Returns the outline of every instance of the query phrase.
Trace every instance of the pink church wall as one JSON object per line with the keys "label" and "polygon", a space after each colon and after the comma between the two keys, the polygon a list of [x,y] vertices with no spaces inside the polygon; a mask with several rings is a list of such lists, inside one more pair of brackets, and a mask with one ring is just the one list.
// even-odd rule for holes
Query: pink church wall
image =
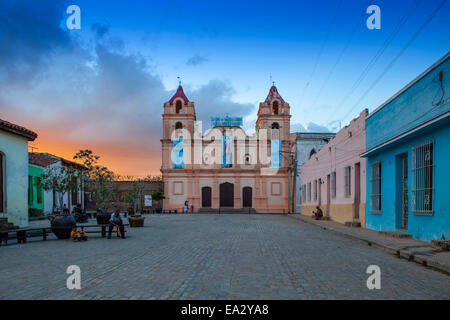
{"label": "pink church wall", "polygon": [[[363,227],[365,223],[366,175],[366,166],[365,159],[359,156],[365,151],[365,119],[368,113],[367,108],[360,113],[359,117],[352,120],[349,125],[340,130],[333,139],[321,147],[322,148],[301,166],[301,184],[302,188],[307,187],[308,183],[311,183],[311,200],[308,199],[308,192],[302,192],[302,205],[301,212],[306,215],[311,215],[316,205],[320,205],[325,215],[329,215],[332,220],[343,223],[349,221],[354,221],[361,222]],[[345,195],[345,167],[350,166],[350,195]],[[331,172],[336,171],[336,196],[332,197],[332,181]],[[317,180],[317,200],[314,199],[314,180]],[[358,174],[358,163],[359,165],[359,179],[355,180]],[[327,197],[328,189],[329,182],[330,195]],[[360,187],[356,188],[358,180]],[[359,209],[359,218],[357,218],[358,212]],[[303,197],[306,193],[306,198]]]}

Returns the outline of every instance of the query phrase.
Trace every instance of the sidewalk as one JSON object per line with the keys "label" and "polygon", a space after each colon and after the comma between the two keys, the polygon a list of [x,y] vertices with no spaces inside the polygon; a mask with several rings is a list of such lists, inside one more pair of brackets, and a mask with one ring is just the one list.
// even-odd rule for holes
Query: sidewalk
{"label": "sidewalk", "polygon": [[364,242],[369,245],[377,247],[387,252],[420,264],[431,267],[450,275],[450,252],[442,252],[434,250],[431,246],[429,242],[408,238],[397,238],[381,235],[376,231],[363,228],[352,228],[333,221],[329,221],[315,220],[308,216],[297,214],[291,214],[290,217],[301,220],[303,222],[308,223],[343,236]]}

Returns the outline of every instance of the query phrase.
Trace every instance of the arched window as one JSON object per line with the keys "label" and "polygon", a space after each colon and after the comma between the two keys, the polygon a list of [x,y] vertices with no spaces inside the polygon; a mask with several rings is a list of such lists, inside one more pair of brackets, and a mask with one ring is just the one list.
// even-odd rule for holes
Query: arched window
{"label": "arched window", "polygon": [[316,153],[316,150],[313,148],[310,152],[309,158],[312,158],[310,157]]}
{"label": "arched window", "polygon": [[274,115],[278,115],[279,113],[279,105],[278,101],[274,101],[272,104],[272,114]]}
{"label": "arched window", "polygon": [[183,136],[183,124],[180,122],[176,122],[175,127],[175,132],[176,134],[175,136],[178,140],[178,138],[182,138]]}
{"label": "arched window", "polygon": [[181,114],[182,112],[182,102],[179,100],[177,100],[175,105],[176,111],[177,114]]}
{"label": "arched window", "polygon": [[272,123],[271,138],[274,140],[279,140],[280,138],[280,128],[278,123],[277,122],[273,122],[275,123]]}

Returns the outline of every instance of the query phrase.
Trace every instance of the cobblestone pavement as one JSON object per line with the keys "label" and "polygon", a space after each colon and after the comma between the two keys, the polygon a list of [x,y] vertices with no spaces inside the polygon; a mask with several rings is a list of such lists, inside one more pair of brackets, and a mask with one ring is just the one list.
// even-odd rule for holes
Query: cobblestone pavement
{"label": "cobblestone pavement", "polygon": [[[193,214],[189,215],[146,215],[145,227],[129,229],[128,238],[124,240],[114,237],[110,240],[95,236],[89,241],[81,243],[64,240],[37,241],[26,244],[0,247],[0,299],[7,299],[351,299],[450,299],[450,277],[444,274],[393,256],[354,240],[337,235],[283,215],[242,215]],[[81,290],[67,290],[66,285],[66,270],[69,265],[78,265],[81,269]],[[370,265],[378,265],[381,269],[381,290],[368,290],[366,286],[366,268]]]}

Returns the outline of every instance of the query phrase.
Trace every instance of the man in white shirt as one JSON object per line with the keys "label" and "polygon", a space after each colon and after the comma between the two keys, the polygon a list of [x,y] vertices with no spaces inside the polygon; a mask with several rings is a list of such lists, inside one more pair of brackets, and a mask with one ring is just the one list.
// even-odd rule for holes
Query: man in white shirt
{"label": "man in white shirt", "polygon": [[120,210],[116,210],[112,215],[111,213],[110,224],[108,230],[108,239],[111,239],[111,235],[113,227],[116,226],[117,226],[118,230],[118,236],[120,236],[123,240],[125,237],[125,235],[123,223],[123,214],[118,211]]}

